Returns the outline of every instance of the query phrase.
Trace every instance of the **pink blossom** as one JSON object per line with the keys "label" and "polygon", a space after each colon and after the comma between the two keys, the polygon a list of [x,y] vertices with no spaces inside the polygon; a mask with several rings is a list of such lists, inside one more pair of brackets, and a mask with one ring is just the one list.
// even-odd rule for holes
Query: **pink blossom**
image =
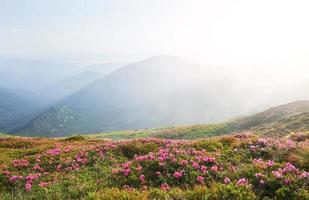
{"label": "pink blossom", "polygon": [[215,162],[215,158],[209,157],[204,157],[203,160],[204,162],[208,162],[212,163]]}
{"label": "pink blossom", "polygon": [[288,178],[287,177],[284,181],[285,184],[288,185],[293,182]]}
{"label": "pink blossom", "polygon": [[17,181],[19,178],[18,176],[13,176],[9,178],[10,182],[14,182],[13,183]]}
{"label": "pink blossom", "polygon": [[177,171],[175,171],[173,175],[176,179],[180,179],[183,175],[181,172]]}
{"label": "pink blossom", "polygon": [[193,168],[195,169],[199,169],[200,166],[199,165],[197,162],[193,162],[192,165]]}
{"label": "pink blossom", "polygon": [[27,167],[29,165],[29,161],[27,160],[20,159],[22,160],[13,160],[12,163],[14,167]]}
{"label": "pink blossom", "polygon": [[46,154],[54,156],[58,155],[62,152],[61,151],[59,148],[54,148],[56,149],[51,149],[47,151],[46,150]]}
{"label": "pink blossom", "polygon": [[241,178],[243,179],[239,179],[237,182],[237,185],[242,186],[247,185],[248,184],[248,180],[245,178]]}
{"label": "pink blossom", "polygon": [[207,171],[207,167],[203,165],[202,165],[200,169],[202,173],[206,173]]}
{"label": "pink blossom", "polygon": [[160,171],[156,171],[155,173],[158,177],[159,175],[160,177],[161,173]]}
{"label": "pink blossom", "polygon": [[231,181],[227,176],[224,180],[224,183],[227,184],[231,183]]}
{"label": "pink blossom", "polygon": [[143,167],[139,165],[137,168],[136,166],[136,170],[140,172],[141,170],[142,172]]}
{"label": "pink blossom", "polygon": [[272,171],[272,174],[277,178],[281,178],[282,176],[282,174],[280,172],[276,171]]}
{"label": "pink blossom", "polygon": [[284,166],[283,172],[286,172],[297,171],[297,168],[295,166],[288,162],[287,164],[286,162],[285,168]]}
{"label": "pink blossom", "polygon": [[3,173],[2,174],[6,176],[10,175],[11,174],[10,171],[6,170],[1,172]]}
{"label": "pink blossom", "polygon": [[250,151],[255,152],[256,150],[256,146],[252,145],[249,146]]}
{"label": "pink blossom", "polygon": [[262,146],[267,146],[268,144],[268,143],[267,139],[261,138],[260,137],[257,141],[258,144]]}
{"label": "pink blossom", "polygon": [[145,181],[145,176],[144,175],[140,175],[139,178],[139,179],[141,182],[142,183],[146,182]]}
{"label": "pink blossom", "polygon": [[25,189],[28,193],[30,191],[32,187],[31,183],[27,182],[25,185]]}
{"label": "pink blossom", "polygon": [[48,186],[50,184],[47,182],[41,182],[40,181],[39,186],[43,188]]}
{"label": "pink blossom", "polygon": [[188,165],[189,162],[186,160],[181,160],[180,163],[180,165],[184,166]]}
{"label": "pink blossom", "polygon": [[124,175],[127,176],[131,173],[131,169],[127,169],[123,170]]}
{"label": "pink blossom", "polygon": [[160,187],[161,189],[165,191],[170,190],[170,186],[166,183],[162,183]]}
{"label": "pink blossom", "polygon": [[61,167],[61,165],[57,165],[56,170],[56,171],[60,172],[61,170],[62,165]]}
{"label": "pink blossom", "polygon": [[302,179],[309,177],[309,173],[308,172],[304,172],[298,177]]}
{"label": "pink blossom", "polygon": [[211,171],[215,172],[219,170],[217,169],[219,169],[217,165],[212,166],[211,169],[210,167]]}
{"label": "pink blossom", "polygon": [[27,181],[31,183],[33,181],[37,179],[41,176],[41,173],[37,173],[35,174],[29,174],[26,178]]}
{"label": "pink blossom", "polygon": [[45,170],[42,168],[37,164],[33,167],[33,170],[39,171],[43,172]]}
{"label": "pink blossom", "polygon": [[266,163],[268,167],[272,167],[274,165],[274,161],[270,160],[267,162]]}
{"label": "pink blossom", "polygon": [[260,178],[263,177],[263,174],[259,173],[257,173],[255,174],[256,178]]}
{"label": "pink blossom", "polygon": [[198,182],[202,184],[203,182],[204,184],[204,177],[200,176],[198,176],[197,179]]}

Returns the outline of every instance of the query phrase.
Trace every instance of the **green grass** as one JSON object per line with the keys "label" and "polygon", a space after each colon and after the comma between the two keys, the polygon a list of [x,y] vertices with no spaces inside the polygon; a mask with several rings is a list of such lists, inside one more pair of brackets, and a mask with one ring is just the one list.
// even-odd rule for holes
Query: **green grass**
{"label": "green grass", "polygon": [[152,137],[156,138],[173,139],[194,139],[212,136],[216,136],[229,133],[229,127],[225,124],[209,124],[207,125],[201,125],[183,126],[179,126],[163,128],[150,129],[136,130],[118,131],[106,132],[94,134],[87,135],[86,137],[102,139],[123,140],[127,139],[142,138]]}

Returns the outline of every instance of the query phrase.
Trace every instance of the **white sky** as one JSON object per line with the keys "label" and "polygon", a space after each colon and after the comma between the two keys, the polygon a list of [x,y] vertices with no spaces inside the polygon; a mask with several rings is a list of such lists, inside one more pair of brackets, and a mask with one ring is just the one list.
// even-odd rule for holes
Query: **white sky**
{"label": "white sky", "polygon": [[0,0],[0,55],[7,56],[32,57],[78,55],[94,58],[98,55],[105,55],[107,60],[111,61],[128,57],[137,58],[160,54],[168,54],[184,56],[197,61],[214,64],[264,63],[271,64],[297,64],[301,70],[307,69],[309,62],[309,0],[303,0],[150,0],[84,0],[43,0]]}

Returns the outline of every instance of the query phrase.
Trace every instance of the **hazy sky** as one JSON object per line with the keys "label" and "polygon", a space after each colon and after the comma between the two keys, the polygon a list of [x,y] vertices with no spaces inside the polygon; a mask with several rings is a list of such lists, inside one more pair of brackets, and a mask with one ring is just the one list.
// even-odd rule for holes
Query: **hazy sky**
{"label": "hazy sky", "polygon": [[303,65],[309,64],[309,0],[303,0],[84,0],[0,0],[0,55],[41,58],[45,56],[56,57],[75,55],[83,55],[89,58],[96,58],[96,55],[104,55],[110,60],[127,57],[142,57],[159,54],[169,54],[185,56],[208,63],[226,64],[249,63],[297,63]]}

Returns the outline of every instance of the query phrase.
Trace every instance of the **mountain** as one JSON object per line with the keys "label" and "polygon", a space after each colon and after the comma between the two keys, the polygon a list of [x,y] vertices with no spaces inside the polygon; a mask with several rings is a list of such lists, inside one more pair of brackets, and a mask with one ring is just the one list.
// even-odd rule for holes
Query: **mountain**
{"label": "mountain", "polygon": [[36,92],[42,96],[49,99],[52,103],[75,92],[82,88],[88,84],[103,76],[103,75],[97,72],[90,71],[86,71],[69,77],[65,79],[37,91]]}
{"label": "mountain", "polygon": [[[81,117],[73,119],[82,123],[75,123],[73,128],[71,124],[63,125],[62,116],[56,116],[52,114],[43,113],[17,132],[23,134],[37,134],[52,135],[56,132],[60,134],[66,135],[78,132],[81,133],[89,133],[113,130],[119,130],[137,128],[144,128],[156,126],[163,126],[179,124],[190,124],[200,122],[205,123],[225,119],[242,113],[246,110],[244,101],[240,101],[242,95],[240,95],[241,90],[237,90],[232,80],[220,78],[220,74],[215,74],[212,68],[189,62],[173,56],[156,56],[145,60],[127,65],[104,77],[95,81],[73,94],[54,105],[52,109],[54,113],[60,113],[64,107],[76,116]],[[62,124],[63,128],[51,131],[51,124]],[[46,124],[36,125],[42,121]],[[229,99],[229,104],[226,104],[226,99]],[[47,110],[44,112],[51,112]]]}
{"label": "mountain", "polygon": [[93,64],[85,67],[80,70],[82,72],[86,72],[90,71],[99,73],[103,76],[104,76],[115,71],[120,68],[126,65],[123,63],[114,63],[110,62],[112,63],[105,63]]}
{"label": "mountain", "polygon": [[78,66],[72,64],[66,63],[55,62],[35,60],[31,60],[12,58],[6,58],[0,57],[0,76],[1,80],[0,85],[2,87],[16,89],[20,89],[30,91],[34,91],[52,84],[64,79],[69,76],[75,73],[79,68]]}
{"label": "mountain", "polygon": [[19,126],[21,126],[25,124],[30,121],[31,117],[32,116],[37,112],[41,105],[37,103],[32,102],[29,100],[22,97],[7,89],[1,88],[0,89],[0,131],[4,132],[8,132],[13,129]]}
{"label": "mountain", "polygon": [[[69,96],[63,99],[45,111],[14,133],[27,135],[64,136],[76,133],[90,133],[115,130],[136,129],[177,125],[187,125],[201,123],[217,123],[238,115],[248,114],[251,110],[262,110],[258,105],[265,103],[262,98],[269,87],[263,81],[255,86],[249,83],[245,84],[238,80],[240,76],[234,76],[213,66],[206,66],[190,62],[174,56],[157,56],[127,65],[91,83]],[[67,117],[71,118],[69,123],[63,123]],[[242,128],[237,127],[235,122],[235,131]],[[252,77],[257,77],[255,72]],[[277,93],[274,88],[273,93]],[[66,114],[63,116],[64,109]]]}

